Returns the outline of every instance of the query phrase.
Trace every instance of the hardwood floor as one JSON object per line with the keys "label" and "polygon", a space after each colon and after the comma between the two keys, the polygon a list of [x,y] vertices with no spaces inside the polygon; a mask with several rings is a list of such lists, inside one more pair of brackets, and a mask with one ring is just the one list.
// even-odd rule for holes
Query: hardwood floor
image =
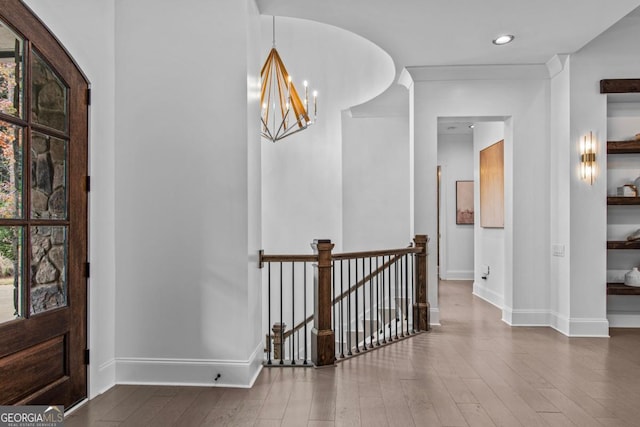
{"label": "hardwood floor", "polygon": [[568,338],[549,328],[512,328],[500,321],[500,310],[471,295],[471,283],[450,281],[440,284],[441,325],[432,331],[338,364],[335,368],[263,369],[253,389],[233,389],[190,387],[117,386],[78,409],[65,420],[65,427],[88,426],[198,426],[204,425],[255,426],[523,426],[640,426],[640,330],[612,330],[610,339]]}

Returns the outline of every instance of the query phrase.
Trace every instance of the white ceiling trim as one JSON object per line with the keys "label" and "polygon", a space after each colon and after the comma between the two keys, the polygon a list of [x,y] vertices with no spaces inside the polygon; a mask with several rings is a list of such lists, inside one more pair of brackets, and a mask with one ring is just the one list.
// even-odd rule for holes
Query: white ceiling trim
{"label": "white ceiling trim", "polygon": [[412,82],[423,81],[475,80],[530,80],[549,79],[549,70],[545,64],[530,64],[526,65],[474,65],[452,66],[437,66],[405,67],[397,82],[408,88],[409,81],[407,79],[409,76]]}
{"label": "white ceiling trim", "polygon": [[563,70],[566,64],[566,62],[570,55],[562,54],[564,55],[554,55],[546,64],[549,74],[549,78],[553,78]]}

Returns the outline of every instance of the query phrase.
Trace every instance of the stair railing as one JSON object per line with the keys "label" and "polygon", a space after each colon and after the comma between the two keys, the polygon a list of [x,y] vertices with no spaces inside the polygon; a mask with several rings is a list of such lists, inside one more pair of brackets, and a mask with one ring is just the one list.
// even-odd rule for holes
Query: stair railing
{"label": "stair railing", "polygon": [[412,246],[400,249],[332,254],[333,244],[328,240],[315,240],[311,245],[314,251],[313,255],[266,255],[260,250],[260,269],[266,265],[265,320],[270,329],[265,336],[266,366],[294,366],[329,365],[338,360],[367,351],[429,329],[429,304],[427,300],[427,235],[417,235]]}

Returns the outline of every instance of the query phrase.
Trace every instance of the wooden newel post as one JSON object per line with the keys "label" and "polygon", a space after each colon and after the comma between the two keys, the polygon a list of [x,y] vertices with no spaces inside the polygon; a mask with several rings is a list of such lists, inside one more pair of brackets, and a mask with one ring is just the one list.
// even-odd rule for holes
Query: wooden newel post
{"label": "wooden newel post", "polygon": [[315,240],[311,245],[314,251],[318,256],[318,262],[315,266],[314,283],[314,324],[311,333],[311,359],[315,366],[320,366],[333,365],[335,361],[335,334],[332,328],[332,321],[331,317],[332,309],[331,293],[332,281],[332,257],[331,252],[334,245],[330,240]]}
{"label": "wooden newel post", "polygon": [[284,359],[284,333],[286,330],[286,323],[275,322],[272,327],[273,336],[273,356],[274,360],[280,360]]}
{"label": "wooden newel post", "polygon": [[427,331],[430,329],[429,324],[429,316],[430,306],[427,297],[428,293],[427,274],[427,245],[429,238],[425,235],[415,235],[414,242],[416,247],[422,249],[421,253],[416,254],[415,271],[416,282],[414,303],[413,307],[414,327],[416,331]]}

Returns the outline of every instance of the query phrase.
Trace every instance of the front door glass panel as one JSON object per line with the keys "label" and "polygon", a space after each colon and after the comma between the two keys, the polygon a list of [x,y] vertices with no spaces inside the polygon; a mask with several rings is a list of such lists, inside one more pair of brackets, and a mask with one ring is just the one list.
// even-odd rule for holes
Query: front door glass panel
{"label": "front door glass panel", "polygon": [[35,314],[62,307],[67,306],[67,260],[67,228],[63,226],[32,226],[30,230],[31,238],[31,278],[30,301],[30,313]]}
{"label": "front door glass panel", "polygon": [[32,52],[33,57],[32,61],[31,92],[31,102],[32,118],[33,122],[42,125],[64,132],[67,130],[67,87],[48,64],[36,53]]}
{"label": "front door glass panel", "polygon": [[24,44],[23,40],[16,35],[0,20],[0,112],[17,117],[23,117],[23,56],[24,58],[23,49]]}
{"label": "front door glass panel", "polygon": [[0,120],[0,218],[13,219],[23,218],[22,207],[23,167],[22,163],[23,155],[23,138],[24,132],[23,128]]}
{"label": "front door glass panel", "polygon": [[37,132],[33,132],[31,147],[31,219],[66,219],[67,213],[67,193],[66,186],[67,164],[66,156],[67,150],[67,141]]}
{"label": "front door glass panel", "polygon": [[22,259],[22,242],[23,236],[22,227],[12,226],[0,226],[0,323],[23,317],[24,313],[23,307],[24,293],[22,275],[22,268],[23,264]]}

